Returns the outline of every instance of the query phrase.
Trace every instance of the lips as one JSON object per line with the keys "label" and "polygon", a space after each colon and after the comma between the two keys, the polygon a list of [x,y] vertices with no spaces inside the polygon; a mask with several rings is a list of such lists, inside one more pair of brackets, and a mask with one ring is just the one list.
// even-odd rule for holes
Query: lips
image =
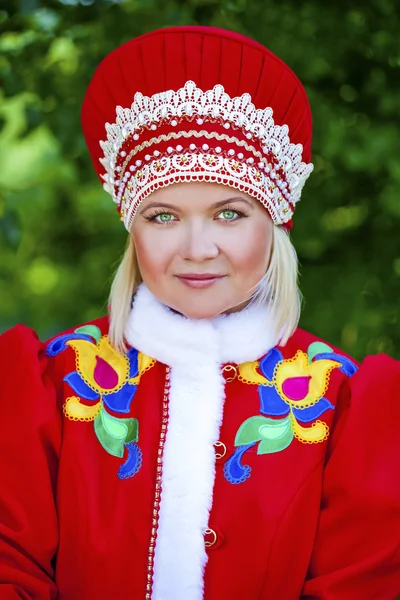
{"label": "lips", "polygon": [[222,275],[214,274],[210,273],[200,274],[188,273],[190,274],[178,275],[179,278],[183,279],[192,280],[196,280],[200,281],[205,280],[211,280],[223,277]]}
{"label": "lips", "polygon": [[190,273],[186,274],[177,276],[180,281],[185,285],[191,288],[197,289],[201,289],[208,288],[216,284],[220,280],[225,276],[217,274],[211,273],[204,273],[200,274],[196,273]]}

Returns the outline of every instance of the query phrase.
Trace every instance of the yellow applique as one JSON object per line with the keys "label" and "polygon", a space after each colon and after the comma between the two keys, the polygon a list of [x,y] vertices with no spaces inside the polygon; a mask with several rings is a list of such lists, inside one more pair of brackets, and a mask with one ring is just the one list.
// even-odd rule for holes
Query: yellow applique
{"label": "yellow applique", "polygon": [[[65,343],[73,348],[76,354],[76,370],[88,386],[100,395],[114,393],[120,390],[127,384],[138,385],[141,375],[148,370],[155,364],[155,360],[139,352],[138,359],[139,374],[133,378],[129,378],[130,365],[128,355],[119,353],[111,344],[107,336],[102,336],[96,345],[86,340],[70,340]],[[114,387],[105,389],[98,384],[94,377],[95,370],[98,359],[101,359],[113,369],[117,376],[117,381]]]}
{"label": "yellow applique", "polygon": [[94,378],[94,373],[97,361],[97,358],[101,358],[112,367],[118,376],[118,383],[112,388],[107,390],[107,392],[115,392],[122,388],[129,380],[129,361],[127,355],[118,353],[110,343],[107,336],[102,336],[96,345],[86,340],[70,340],[66,343],[75,350],[76,356],[76,365],[77,371],[84,381],[95,391],[100,394],[104,393],[104,389],[98,385]]}
{"label": "yellow applique", "polygon": [[304,427],[299,424],[292,414],[290,414],[290,418],[291,428],[295,437],[301,442],[310,444],[324,442],[329,436],[329,428],[326,423],[319,420],[315,421],[312,425],[308,427]]}
{"label": "yellow applique", "polygon": [[89,406],[82,404],[80,398],[76,396],[72,396],[67,399],[63,407],[64,415],[69,419],[73,421],[79,421],[86,422],[93,421],[100,413],[103,404],[99,401],[95,405]]}
{"label": "yellow applique", "polygon": [[273,385],[265,377],[257,372],[257,369],[259,365],[259,361],[255,361],[251,362],[246,362],[238,365],[239,374],[238,379],[243,382],[248,384],[263,385]]}
{"label": "yellow applique", "polygon": [[[275,392],[287,406],[287,412],[290,418],[291,427],[294,437],[303,443],[318,443],[326,440],[329,435],[329,426],[318,419],[309,426],[305,427],[298,422],[295,414],[296,410],[302,410],[312,407],[321,401],[326,402],[322,399],[329,386],[330,374],[332,370],[341,366],[337,360],[323,359],[311,362],[306,352],[299,350],[293,358],[278,360],[274,369],[272,379],[268,379],[258,371],[261,361],[248,362],[238,365],[239,379],[245,383],[259,386],[261,397],[266,396],[261,388],[274,388]],[[287,390],[288,382],[296,392],[298,386],[302,385],[305,392],[304,397],[299,396],[295,399],[285,394],[285,385]],[[282,408],[277,415],[284,415]],[[269,414],[266,406],[265,414]],[[270,413],[275,416],[274,412]]]}
{"label": "yellow applique", "polygon": [[[138,365],[139,375],[132,380],[135,384],[136,386],[139,382],[140,378],[142,375],[153,367],[156,361],[152,358],[147,355],[140,352],[138,352]],[[137,384],[136,382],[137,379]]]}
{"label": "yellow applique", "polygon": [[[282,399],[293,407],[298,408],[304,408],[312,406],[319,401],[326,392],[329,385],[329,376],[332,370],[341,366],[337,361],[326,359],[321,360],[310,363],[307,354],[299,350],[293,358],[284,360],[277,364],[274,374],[274,381],[277,390]],[[309,390],[307,396],[301,400],[293,400],[287,397],[282,388],[283,384],[286,379],[309,376]]]}

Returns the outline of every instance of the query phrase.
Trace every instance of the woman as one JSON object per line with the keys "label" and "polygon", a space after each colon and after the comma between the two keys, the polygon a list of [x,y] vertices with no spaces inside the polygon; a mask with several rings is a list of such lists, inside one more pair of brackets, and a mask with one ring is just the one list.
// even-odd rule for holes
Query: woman
{"label": "woman", "polygon": [[394,599],[400,588],[398,441],[400,365],[387,356],[369,357],[360,368],[350,357],[297,327],[300,309],[296,258],[288,233],[301,190],[310,173],[311,115],[304,88],[289,68],[260,44],[232,32],[203,27],[178,27],[151,32],[119,47],[100,64],[88,89],[82,111],[84,133],[96,170],[113,198],[129,234],[128,245],[111,290],[109,317],[83,325],[42,344],[31,330],[20,325],[3,335],[2,469],[0,598],[63,599],[151,598],[155,600],[318,599]]}

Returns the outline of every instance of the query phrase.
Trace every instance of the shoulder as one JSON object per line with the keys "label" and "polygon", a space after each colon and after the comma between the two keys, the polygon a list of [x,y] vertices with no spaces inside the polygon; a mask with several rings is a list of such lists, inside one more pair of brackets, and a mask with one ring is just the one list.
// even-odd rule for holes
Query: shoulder
{"label": "shoulder", "polygon": [[58,333],[48,339],[44,342],[47,348],[54,340],[67,336],[69,337],[75,334],[80,336],[84,335],[88,335],[95,334],[97,338],[108,334],[109,328],[109,320],[108,316],[106,316],[82,323]]}
{"label": "shoulder", "polygon": [[388,417],[398,423],[400,420],[400,404],[399,400],[400,378],[400,362],[385,354],[367,356],[362,362],[354,376],[347,383],[345,392],[348,398],[349,404],[353,405],[354,409],[368,413],[371,418],[371,423],[382,419],[386,420]]}
{"label": "shoulder", "polygon": [[332,378],[336,385],[336,393],[338,393],[340,387],[344,380],[352,377],[359,370],[360,366],[355,359],[332,344],[321,338],[311,333],[297,327],[295,332],[284,346],[276,348],[286,363],[297,365],[304,373],[308,372],[313,379],[322,377],[326,383]]}
{"label": "shoulder", "polygon": [[109,317],[102,317],[97,319],[83,323],[77,326],[68,329],[49,338],[45,343],[45,349],[47,356],[52,357],[59,355],[62,351],[66,349],[66,343],[74,339],[78,339],[96,343],[107,335],[109,330]]}
{"label": "shoulder", "polygon": [[355,368],[351,374],[352,386],[357,385],[362,381],[367,382],[367,384],[382,389],[399,383],[398,379],[400,376],[400,362],[386,354],[368,355],[360,362],[339,348],[307,331],[298,328],[285,347],[285,351],[289,355],[299,350],[308,353],[310,358],[329,358],[329,355],[335,355],[338,357],[343,357],[348,362],[353,364]]}
{"label": "shoulder", "polygon": [[295,356],[299,351],[306,354],[310,363],[322,360],[330,360],[337,361],[341,366],[336,370],[342,374],[341,391],[345,404],[350,405],[350,403],[354,405],[368,402],[371,397],[380,398],[379,403],[381,407],[388,404],[393,396],[397,396],[397,392],[400,382],[400,362],[385,354],[367,356],[360,362],[328,342],[304,330],[298,328],[282,350],[285,358]]}
{"label": "shoulder", "polygon": [[4,351],[7,347],[10,349],[40,349],[44,349],[54,340],[66,335],[70,335],[75,333],[82,334],[90,332],[92,333],[97,332],[102,336],[107,334],[109,329],[109,321],[108,317],[100,317],[100,318],[77,325],[56,334],[44,341],[40,340],[37,332],[33,329],[23,324],[18,324],[10,328],[0,335],[0,348]]}
{"label": "shoulder", "polygon": [[300,328],[297,328],[295,332],[288,341],[285,347],[287,352],[294,352],[301,350],[314,356],[329,353],[334,353],[346,358],[359,368],[359,363],[353,357],[332,344],[330,342],[319,337],[314,334]]}
{"label": "shoulder", "polygon": [[2,362],[15,352],[21,352],[25,353],[31,351],[39,351],[43,345],[36,332],[32,329],[22,324],[19,324],[3,332],[0,336],[0,354]]}
{"label": "shoulder", "polygon": [[108,317],[102,317],[69,329],[58,334],[45,341],[41,341],[35,330],[22,324],[18,324],[0,335],[0,364],[2,373],[7,375],[7,380],[17,382],[18,378],[40,377],[44,380],[51,379],[54,383],[63,378],[64,364],[63,358],[54,359],[65,347],[65,341],[75,338],[97,341],[107,335],[109,327]]}
{"label": "shoulder", "polygon": [[7,420],[18,418],[22,415],[35,415],[36,422],[44,415],[53,414],[57,409],[57,393],[58,381],[52,364],[46,353],[46,345],[39,338],[38,334],[32,329],[24,325],[19,324],[4,332],[0,337],[0,375],[2,383],[0,387],[0,403],[2,418]]}
{"label": "shoulder", "polygon": [[287,356],[294,356],[300,350],[308,355],[310,364],[320,360],[325,361],[331,359],[338,362],[340,366],[332,371],[333,389],[330,396],[336,406],[335,424],[329,454],[339,440],[348,448],[352,445],[384,444],[391,447],[393,452],[399,452],[399,439],[397,434],[398,422],[400,422],[400,404],[398,400],[400,385],[400,362],[385,354],[367,356],[360,362],[324,340],[306,331],[298,329],[284,348]]}
{"label": "shoulder", "polygon": [[23,388],[29,389],[33,393],[37,389],[49,384],[47,373],[48,360],[45,354],[45,347],[34,330],[22,325],[17,325],[4,332],[0,337],[0,365],[2,386],[0,386],[1,396],[5,398],[21,397]]}

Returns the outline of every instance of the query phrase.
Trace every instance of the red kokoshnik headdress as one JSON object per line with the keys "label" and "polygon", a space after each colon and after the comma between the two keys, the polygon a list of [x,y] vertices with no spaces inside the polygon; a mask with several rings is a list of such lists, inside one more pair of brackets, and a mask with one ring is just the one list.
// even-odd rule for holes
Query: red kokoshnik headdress
{"label": "red kokoshnik headdress", "polygon": [[259,200],[267,209],[274,223],[290,230],[294,210],[304,184],[314,167],[310,163],[312,130],[310,106],[303,86],[287,65],[259,43],[240,34],[211,27],[184,26],[156,30],[125,43],[108,55],[97,68],[85,96],[82,109],[83,131],[96,171],[104,183],[105,190],[111,194],[128,232],[140,202],[156,189],[177,182],[200,181],[218,182],[240,190]]}

